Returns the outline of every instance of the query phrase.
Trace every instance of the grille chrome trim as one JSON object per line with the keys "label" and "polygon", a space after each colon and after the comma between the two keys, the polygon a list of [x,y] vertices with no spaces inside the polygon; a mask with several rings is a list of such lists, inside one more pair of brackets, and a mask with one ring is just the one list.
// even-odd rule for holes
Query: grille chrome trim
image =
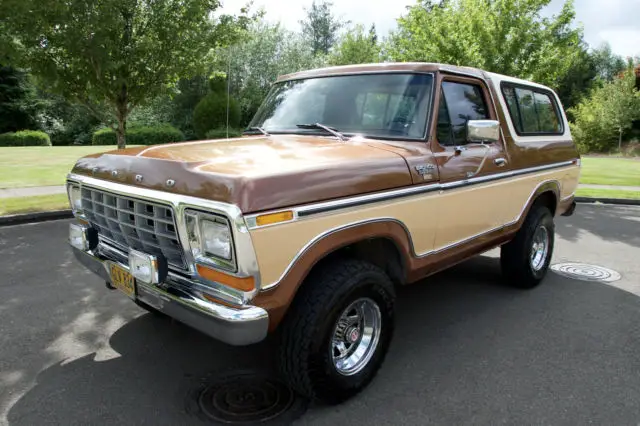
{"label": "grille chrome trim", "polygon": [[128,252],[130,249],[139,250],[154,255],[161,255],[165,257],[170,267],[184,271],[188,269],[184,254],[184,250],[180,243],[174,209],[169,205],[140,199],[135,197],[113,193],[100,188],[85,185],[81,187],[82,210],[86,217],[98,231],[99,238]]}
{"label": "grille chrome trim", "polygon": [[[257,295],[261,287],[261,278],[256,256],[250,234],[241,211],[236,205],[202,198],[124,184],[73,173],[68,173],[67,178],[68,184],[84,187],[92,187],[119,195],[172,206],[175,213],[175,219],[178,226],[177,231],[182,247],[185,248],[184,254],[188,269],[185,273],[205,288],[208,288],[225,295],[222,299],[237,304],[247,304]],[[201,279],[197,274],[195,266],[197,261],[188,247],[190,247],[185,221],[185,213],[186,209],[194,209],[219,215],[227,219],[230,225],[235,245],[237,268],[235,272],[225,272],[236,277],[253,277],[256,285],[254,290],[246,292],[229,287],[222,284]],[[84,219],[82,212],[75,212],[76,217]]]}

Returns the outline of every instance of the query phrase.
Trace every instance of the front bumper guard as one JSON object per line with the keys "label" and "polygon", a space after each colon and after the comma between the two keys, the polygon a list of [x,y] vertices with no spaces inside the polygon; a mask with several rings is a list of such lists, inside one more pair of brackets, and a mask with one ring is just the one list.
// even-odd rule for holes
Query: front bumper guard
{"label": "front bumper guard", "polygon": [[[198,292],[176,283],[166,283],[161,286],[136,282],[136,299],[179,321],[204,333],[211,337],[232,345],[248,345],[262,341],[268,333],[269,320],[267,311],[259,307],[251,306],[240,308],[234,308],[211,302],[201,296]],[[115,263],[126,270],[130,269],[127,265],[100,257],[91,252],[83,251],[71,246],[76,259],[83,265],[106,281],[110,282],[108,268],[110,263]]]}

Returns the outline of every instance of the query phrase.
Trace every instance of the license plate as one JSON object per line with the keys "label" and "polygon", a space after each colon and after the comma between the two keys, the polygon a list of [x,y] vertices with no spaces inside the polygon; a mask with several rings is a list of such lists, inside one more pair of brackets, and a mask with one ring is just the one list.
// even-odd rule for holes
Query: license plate
{"label": "license plate", "polygon": [[120,290],[124,293],[131,298],[135,298],[135,284],[133,275],[124,269],[114,264],[110,264],[110,273],[112,285]]}

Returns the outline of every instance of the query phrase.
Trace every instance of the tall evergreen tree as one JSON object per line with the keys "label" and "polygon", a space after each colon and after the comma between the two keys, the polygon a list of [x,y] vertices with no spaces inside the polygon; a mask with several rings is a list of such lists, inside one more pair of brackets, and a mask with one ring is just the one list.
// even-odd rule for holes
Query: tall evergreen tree
{"label": "tall evergreen tree", "polygon": [[343,28],[346,23],[332,13],[333,3],[328,1],[322,0],[318,2],[314,0],[309,10],[305,8],[306,18],[300,22],[303,34],[310,39],[314,55],[323,54],[327,54],[337,41],[339,30]]}

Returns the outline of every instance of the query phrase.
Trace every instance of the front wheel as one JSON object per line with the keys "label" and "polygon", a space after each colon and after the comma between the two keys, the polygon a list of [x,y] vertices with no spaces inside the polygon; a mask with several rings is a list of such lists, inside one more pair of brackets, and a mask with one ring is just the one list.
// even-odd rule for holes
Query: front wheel
{"label": "front wheel", "polygon": [[510,285],[521,288],[532,288],[538,286],[545,276],[549,268],[554,246],[555,234],[553,216],[547,207],[540,205],[534,205],[526,218],[522,227],[517,233],[514,239],[501,247],[501,267],[504,275]]}
{"label": "front wheel", "polygon": [[344,260],[329,265],[316,273],[305,282],[288,313],[283,326],[279,360],[282,375],[292,388],[302,395],[329,403],[339,403],[353,396],[369,384],[381,366],[391,341],[394,325],[394,304],[395,296],[393,284],[385,273],[374,265],[358,260]]}

